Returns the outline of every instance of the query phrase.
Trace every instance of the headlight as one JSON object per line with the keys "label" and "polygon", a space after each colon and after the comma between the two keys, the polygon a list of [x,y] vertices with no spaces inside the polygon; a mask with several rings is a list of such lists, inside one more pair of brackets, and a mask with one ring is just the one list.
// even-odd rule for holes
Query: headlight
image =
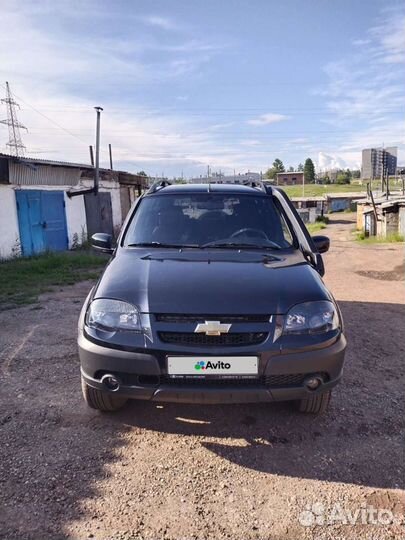
{"label": "headlight", "polygon": [[141,331],[139,314],[137,309],[132,305],[122,301],[110,299],[95,299],[90,305],[87,311],[86,318],[86,325],[92,328],[111,331],[118,330],[122,330]]}
{"label": "headlight", "polygon": [[333,303],[329,301],[316,301],[299,304],[295,306],[288,312],[284,323],[283,334],[314,334],[327,332],[339,328],[339,318]]}

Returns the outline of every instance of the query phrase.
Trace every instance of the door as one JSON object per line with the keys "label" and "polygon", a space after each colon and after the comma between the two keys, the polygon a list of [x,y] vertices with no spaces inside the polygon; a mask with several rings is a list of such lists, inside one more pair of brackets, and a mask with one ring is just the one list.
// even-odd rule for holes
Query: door
{"label": "door", "polygon": [[37,254],[47,250],[60,251],[67,249],[68,245],[66,219],[64,203],[64,196],[63,191],[20,190],[16,192],[17,211],[20,235],[21,249],[24,256],[28,256]]}
{"label": "door", "polygon": [[112,209],[110,192],[100,192],[96,195],[90,193],[85,195],[85,204],[87,228],[89,238],[94,234],[100,232],[113,235]]}
{"label": "door", "polygon": [[41,212],[45,249],[53,251],[62,251],[68,249],[67,240],[67,232],[65,210],[65,205],[63,192],[55,191],[41,191]]}

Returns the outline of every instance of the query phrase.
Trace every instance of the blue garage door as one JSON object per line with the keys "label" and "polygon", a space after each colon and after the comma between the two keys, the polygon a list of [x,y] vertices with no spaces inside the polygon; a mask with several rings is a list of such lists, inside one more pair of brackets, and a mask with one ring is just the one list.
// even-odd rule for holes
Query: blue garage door
{"label": "blue garage door", "polygon": [[16,197],[22,253],[26,256],[40,253],[47,250],[54,251],[60,251],[68,249],[68,244],[66,220],[64,200],[64,195],[62,191],[22,190],[16,192]]}

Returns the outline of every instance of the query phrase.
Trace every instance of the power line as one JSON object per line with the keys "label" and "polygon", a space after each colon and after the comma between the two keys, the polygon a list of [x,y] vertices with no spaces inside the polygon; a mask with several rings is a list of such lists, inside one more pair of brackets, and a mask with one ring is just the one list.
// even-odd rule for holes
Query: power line
{"label": "power line", "polygon": [[[60,129],[64,131],[81,142],[86,144],[88,143],[84,141],[75,135],[70,131],[59,124],[55,121],[44,114],[26,101],[22,98],[18,96],[14,93],[13,95],[18,99],[24,103],[38,114],[42,116],[49,121],[55,125]],[[7,87],[0,83],[0,85],[7,89]],[[6,83],[7,85],[8,87],[8,83]]]}

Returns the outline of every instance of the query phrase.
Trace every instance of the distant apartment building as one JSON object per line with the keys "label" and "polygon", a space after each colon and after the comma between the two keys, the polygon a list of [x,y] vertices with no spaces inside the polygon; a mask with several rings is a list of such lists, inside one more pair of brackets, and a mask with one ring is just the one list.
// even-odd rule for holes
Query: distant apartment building
{"label": "distant apartment building", "polygon": [[301,185],[304,181],[304,173],[300,171],[295,171],[293,172],[287,172],[277,173],[276,182],[277,185]]}
{"label": "distant apartment building", "polygon": [[397,167],[397,147],[390,147],[386,148],[371,148],[362,150],[362,158],[361,179],[369,179],[380,178],[383,172],[389,175],[395,175]]}

